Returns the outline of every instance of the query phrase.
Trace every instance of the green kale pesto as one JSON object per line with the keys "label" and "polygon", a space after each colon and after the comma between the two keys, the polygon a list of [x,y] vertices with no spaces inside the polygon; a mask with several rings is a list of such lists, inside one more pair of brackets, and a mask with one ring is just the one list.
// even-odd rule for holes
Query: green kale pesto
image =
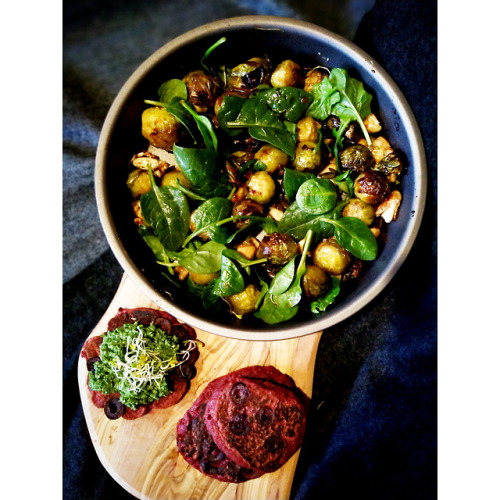
{"label": "green kale pesto", "polygon": [[164,330],[153,325],[145,326],[137,323],[127,324],[105,334],[100,349],[100,360],[95,363],[93,371],[89,372],[89,387],[93,390],[108,394],[116,392],[120,393],[120,399],[123,404],[134,410],[139,406],[150,403],[172,392],[167,383],[166,374],[189,357],[189,352],[176,336],[167,335]]}

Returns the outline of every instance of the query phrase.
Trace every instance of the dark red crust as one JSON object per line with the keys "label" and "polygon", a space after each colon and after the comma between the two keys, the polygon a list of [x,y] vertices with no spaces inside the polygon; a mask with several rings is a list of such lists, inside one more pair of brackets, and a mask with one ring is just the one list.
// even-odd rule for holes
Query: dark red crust
{"label": "dark red crust", "polygon": [[[127,323],[133,323],[137,321],[146,326],[153,324],[165,330],[168,334],[177,335],[180,340],[196,340],[196,332],[191,326],[181,323],[174,317],[167,312],[149,308],[119,308],[118,312],[108,323],[108,332],[122,326]],[[172,374],[173,391],[167,395],[147,405],[142,405],[135,410],[127,407],[122,418],[132,420],[140,417],[155,409],[164,409],[174,405],[181,401],[190,388],[190,381]],[[100,346],[105,334],[89,338],[82,347],[81,356],[88,360],[100,357]],[[88,387],[91,394],[92,403],[99,408],[103,408],[110,399],[120,397],[119,393],[109,394],[104,394]],[[193,365],[199,357],[199,349],[195,347],[185,365]]]}

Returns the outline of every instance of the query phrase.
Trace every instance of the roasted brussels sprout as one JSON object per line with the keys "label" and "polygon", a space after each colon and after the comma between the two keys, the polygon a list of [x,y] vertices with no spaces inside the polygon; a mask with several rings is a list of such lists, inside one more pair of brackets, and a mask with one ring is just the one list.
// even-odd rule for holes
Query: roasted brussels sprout
{"label": "roasted brussels sprout", "polygon": [[357,218],[361,220],[369,227],[373,222],[375,217],[375,210],[374,206],[367,203],[357,198],[353,198],[349,200],[349,202],[344,208],[342,213],[344,217],[353,217]]}
{"label": "roasted brussels sprout", "polygon": [[342,274],[349,264],[351,260],[349,252],[342,247],[333,237],[331,237],[319,243],[313,254],[313,261],[315,265],[332,275],[338,275]]}
{"label": "roasted brussels sprout", "polygon": [[313,300],[326,293],[330,279],[328,274],[322,269],[315,265],[306,264],[306,271],[302,278],[302,285],[305,295],[308,300]]}
{"label": "roasted brussels sprout", "polygon": [[369,204],[377,205],[383,202],[390,195],[390,187],[387,178],[380,172],[372,170],[367,170],[369,171],[362,172],[356,179],[354,183],[354,193],[357,198]]}
{"label": "roasted brussels sprout", "polygon": [[255,311],[255,307],[260,294],[260,292],[257,287],[253,284],[248,284],[243,291],[237,294],[226,297],[227,302],[231,305],[231,312],[239,316],[251,313]]}
{"label": "roasted brussels sprout", "polygon": [[201,70],[197,70],[189,73],[183,78],[183,82],[186,84],[189,102],[191,102],[197,112],[202,113],[206,112],[214,106],[217,96],[219,88],[215,80],[212,76],[208,75]]}
{"label": "roasted brussels sprout", "polygon": [[321,68],[315,68],[308,71],[304,80],[304,88],[307,92],[311,92],[312,88],[315,84],[321,83],[322,80],[327,76],[327,72]]}
{"label": "roasted brussels sprout", "polygon": [[293,161],[293,165],[296,170],[300,171],[304,171],[311,172],[315,170],[320,166],[321,162],[321,153],[316,147],[316,143],[312,142],[299,142],[295,149],[295,157]]}
{"label": "roasted brussels sprout", "polygon": [[274,196],[276,188],[274,180],[268,172],[264,171],[257,171],[251,175],[246,184],[248,198],[263,205],[267,204]]}
{"label": "roasted brussels sprout", "polygon": [[227,88],[231,90],[254,90],[260,85],[270,83],[270,65],[268,60],[264,58],[255,57],[233,68],[230,72],[227,84]]}
{"label": "roasted brussels sprout", "polygon": [[292,237],[287,234],[279,233],[273,233],[263,237],[256,254],[256,259],[267,258],[269,263],[273,266],[283,266],[299,253],[300,249],[297,243]]}
{"label": "roasted brussels sprout", "polygon": [[261,161],[266,167],[266,171],[272,174],[278,170],[285,167],[288,163],[289,159],[288,155],[279,149],[269,144],[264,144],[255,154],[255,158]]}
{"label": "roasted brussels sprout", "polygon": [[181,171],[177,170],[170,170],[164,174],[161,180],[161,186],[168,186],[177,187],[177,180],[184,188],[190,189],[191,185],[189,181],[185,175]]}
{"label": "roasted brussels sprout", "polygon": [[275,69],[271,76],[271,85],[276,88],[281,87],[301,87],[304,81],[301,68],[298,64],[291,60],[283,60]]}
{"label": "roasted brussels sprout", "polygon": [[[232,216],[244,216],[257,215],[262,216],[264,213],[264,207],[259,203],[255,201],[248,199],[243,199],[233,205]],[[237,229],[241,229],[246,226],[250,223],[250,219],[240,219],[235,222]]]}
{"label": "roasted brussels sprout", "polygon": [[151,185],[148,173],[146,170],[137,169],[132,171],[129,175],[127,179],[127,185],[130,191],[133,198],[137,198],[151,190]]}
{"label": "roasted brussels sprout", "polygon": [[360,144],[356,144],[343,149],[339,154],[339,158],[342,169],[347,169],[353,172],[361,172],[373,168],[375,164],[375,160],[369,149],[365,146]]}
{"label": "roasted brussels sprout", "polygon": [[311,117],[306,117],[299,120],[296,125],[297,142],[312,142],[316,144],[319,138],[319,134],[318,130],[322,127],[319,123]]}
{"label": "roasted brussels sprout", "polygon": [[172,150],[173,145],[178,142],[182,135],[182,126],[176,118],[163,107],[152,107],[145,110],[142,114],[142,135],[154,146],[167,150]]}

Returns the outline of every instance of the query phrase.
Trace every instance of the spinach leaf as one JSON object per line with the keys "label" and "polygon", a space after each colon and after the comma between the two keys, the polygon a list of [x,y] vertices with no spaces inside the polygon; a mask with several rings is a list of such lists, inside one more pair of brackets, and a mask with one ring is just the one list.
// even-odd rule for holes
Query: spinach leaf
{"label": "spinach leaf", "polygon": [[147,193],[143,194],[140,199],[140,206],[145,220],[151,228],[165,249],[174,251],[179,248],[187,235],[189,230],[189,220],[190,214],[188,202],[184,194],[178,190],[170,186],[158,187],[154,179],[151,167],[147,166],[151,185],[151,190]]}
{"label": "spinach leaf", "polygon": [[153,252],[157,261],[162,262],[170,262],[168,254],[158,237],[153,234],[144,224],[138,225],[138,232],[145,242]]}
{"label": "spinach leaf", "polygon": [[329,290],[323,295],[311,302],[310,307],[312,313],[317,314],[325,311],[327,307],[331,305],[334,302],[340,291],[340,280],[335,277],[331,277],[332,283]]}
{"label": "spinach leaf", "polygon": [[311,92],[314,98],[314,101],[307,111],[306,115],[322,121],[327,119],[332,113],[333,108],[340,100],[340,95],[329,79],[325,77],[320,83],[313,85]]}
{"label": "spinach leaf", "polygon": [[253,126],[249,128],[249,133],[252,138],[268,143],[285,152],[289,157],[294,158],[295,154],[296,137],[295,133],[285,129],[274,128],[265,126]]}
{"label": "spinach leaf", "polygon": [[177,162],[185,176],[187,177],[191,184],[192,189],[195,193],[207,198],[218,196],[227,196],[232,187],[227,181],[227,175],[223,174],[223,169],[221,165],[221,159],[215,150],[211,149],[186,148],[174,145],[173,152]]}
{"label": "spinach leaf", "polygon": [[213,293],[220,297],[225,297],[239,293],[243,291],[245,287],[245,282],[243,276],[235,263],[231,259],[227,257],[225,251],[222,254],[220,275],[215,280],[213,291]]}
{"label": "spinach leaf", "polygon": [[330,223],[335,227],[334,235],[339,244],[356,257],[360,259],[369,261],[376,259],[378,248],[376,238],[364,222],[359,219],[352,217],[341,217],[336,220],[325,218],[321,219],[325,222]]}
{"label": "spinach leaf", "polygon": [[338,186],[340,190],[348,194],[348,198],[352,198],[354,194],[354,183],[349,175],[351,171],[347,170],[345,172],[333,178],[333,182]]}
{"label": "spinach leaf", "polygon": [[194,233],[205,232],[208,234],[211,239],[219,243],[225,243],[227,238],[227,231],[223,227],[216,225],[216,223],[230,216],[232,209],[232,204],[227,198],[217,197],[209,199],[200,205],[193,213],[192,218],[197,227]]}
{"label": "spinach leaf", "polygon": [[190,250],[186,252],[182,252],[180,257],[178,260],[178,265],[184,267],[190,271],[201,274],[206,274],[218,272],[221,269],[222,253],[225,249],[225,245],[213,241],[209,241],[195,250]]}
{"label": "spinach leaf", "polygon": [[226,38],[222,37],[209,47],[204,54],[204,56],[202,57],[200,62],[202,67],[210,74],[216,74],[216,73],[212,68],[207,65],[207,61],[210,55],[217,47],[226,42]]}
{"label": "spinach leaf", "polygon": [[185,101],[180,101],[180,104],[186,109],[193,118],[203,139],[206,148],[216,150],[217,152],[218,142],[212,122],[205,116],[198,114],[191,105]]}
{"label": "spinach leaf", "polygon": [[306,91],[295,87],[282,87],[263,91],[258,95],[267,101],[267,103],[271,110],[278,114],[283,116],[287,120],[294,123],[298,121],[314,99],[313,95]]}
{"label": "spinach leaf", "polygon": [[169,104],[176,99],[183,100],[188,100],[188,93],[186,84],[182,80],[178,79],[171,79],[161,84],[158,90],[158,97],[162,103]]}
{"label": "spinach leaf", "polygon": [[228,122],[234,122],[241,112],[243,106],[247,99],[238,96],[226,95],[223,99],[217,115],[217,120],[222,130],[230,136],[234,136],[242,132],[242,128],[232,128],[228,126]]}
{"label": "spinach leaf", "polygon": [[285,168],[283,176],[283,188],[288,201],[290,204],[294,201],[296,194],[301,184],[309,179],[317,178],[314,174],[309,172],[304,172],[298,171],[294,169],[289,168]]}
{"label": "spinach leaf", "polygon": [[298,306],[282,308],[278,306],[273,302],[270,294],[266,292],[263,296],[262,303],[259,309],[253,315],[268,324],[276,324],[287,321],[295,316],[298,311]]}
{"label": "spinach leaf", "polygon": [[[282,150],[289,156],[293,158],[295,153],[295,145],[296,139],[294,125],[290,122],[287,123],[281,120],[279,115],[271,110],[268,105],[266,100],[261,94],[247,99],[243,99],[239,113],[235,116],[235,111],[240,104],[233,100],[230,112],[232,120],[228,120],[227,112],[223,119],[223,123],[222,127],[229,129],[236,129],[247,128],[250,135],[255,139],[266,142]],[[226,101],[230,96],[226,96],[222,102]]]}
{"label": "spinach leaf", "polygon": [[296,201],[299,207],[307,213],[316,215],[323,214],[330,211],[335,207],[337,199],[337,193],[334,185],[329,179],[313,178],[314,179],[309,179],[302,183],[296,194]]}
{"label": "spinach leaf", "polygon": [[358,80],[349,76],[345,69],[337,68],[333,68],[329,78],[333,85],[340,95],[340,101],[333,106],[333,114],[340,118],[342,124],[347,124],[353,121],[357,121],[361,128],[368,145],[371,145],[371,140],[364,124],[363,120],[371,111],[371,105],[372,95],[365,91],[363,84]]}
{"label": "spinach leaf", "polygon": [[274,277],[270,285],[269,290],[270,295],[278,295],[282,294],[288,290],[293,281],[295,274],[295,264],[296,256],[286,264]]}
{"label": "spinach leaf", "polygon": [[209,310],[217,310],[221,309],[221,301],[218,296],[214,292],[215,280],[213,280],[206,285],[200,285],[192,281],[192,280],[189,276],[185,281],[187,284],[187,288],[189,293],[200,300],[204,309]]}
{"label": "spinach leaf", "polygon": [[308,213],[302,210],[295,200],[286,210],[282,218],[278,224],[278,232],[289,234],[297,240],[303,239],[310,228],[313,231],[317,238],[321,239],[335,235],[335,230],[331,223],[324,220],[327,216],[330,219],[338,218],[338,214],[336,213],[335,209],[328,213],[323,215],[317,215]]}

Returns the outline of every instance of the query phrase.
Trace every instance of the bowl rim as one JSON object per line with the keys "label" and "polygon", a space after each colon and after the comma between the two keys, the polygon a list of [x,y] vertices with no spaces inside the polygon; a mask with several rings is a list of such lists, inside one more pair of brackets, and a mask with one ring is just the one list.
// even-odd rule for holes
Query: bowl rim
{"label": "bowl rim", "polygon": [[[424,145],[418,124],[411,108],[398,86],[385,70],[367,53],[349,40],[320,26],[301,20],[275,16],[239,16],[214,21],[192,29],[172,39],[149,56],[131,75],[117,94],[107,114],[101,132],[96,153],[95,182],[95,193],[99,216],[103,230],[113,253],[126,274],[145,295],[158,306],[181,320],[201,330],[221,336],[243,340],[262,341],[291,339],[320,332],[341,322],[359,311],[375,298],[391,281],[410,252],[420,227],[425,207],[427,191],[427,169]],[[414,160],[415,180],[413,214],[408,223],[395,253],[388,262],[381,276],[352,302],[310,320],[303,324],[291,325],[283,324],[261,330],[253,328],[238,329],[199,317],[179,307],[157,291],[145,278],[127,253],[110,216],[110,207],[107,193],[105,161],[110,137],[118,119],[122,107],[147,70],[184,45],[192,42],[201,36],[205,37],[239,27],[269,30],[294,29],[339,46],[353,59],[377,76],[377,80],[387,92],[408,132],[408,139]]]}

